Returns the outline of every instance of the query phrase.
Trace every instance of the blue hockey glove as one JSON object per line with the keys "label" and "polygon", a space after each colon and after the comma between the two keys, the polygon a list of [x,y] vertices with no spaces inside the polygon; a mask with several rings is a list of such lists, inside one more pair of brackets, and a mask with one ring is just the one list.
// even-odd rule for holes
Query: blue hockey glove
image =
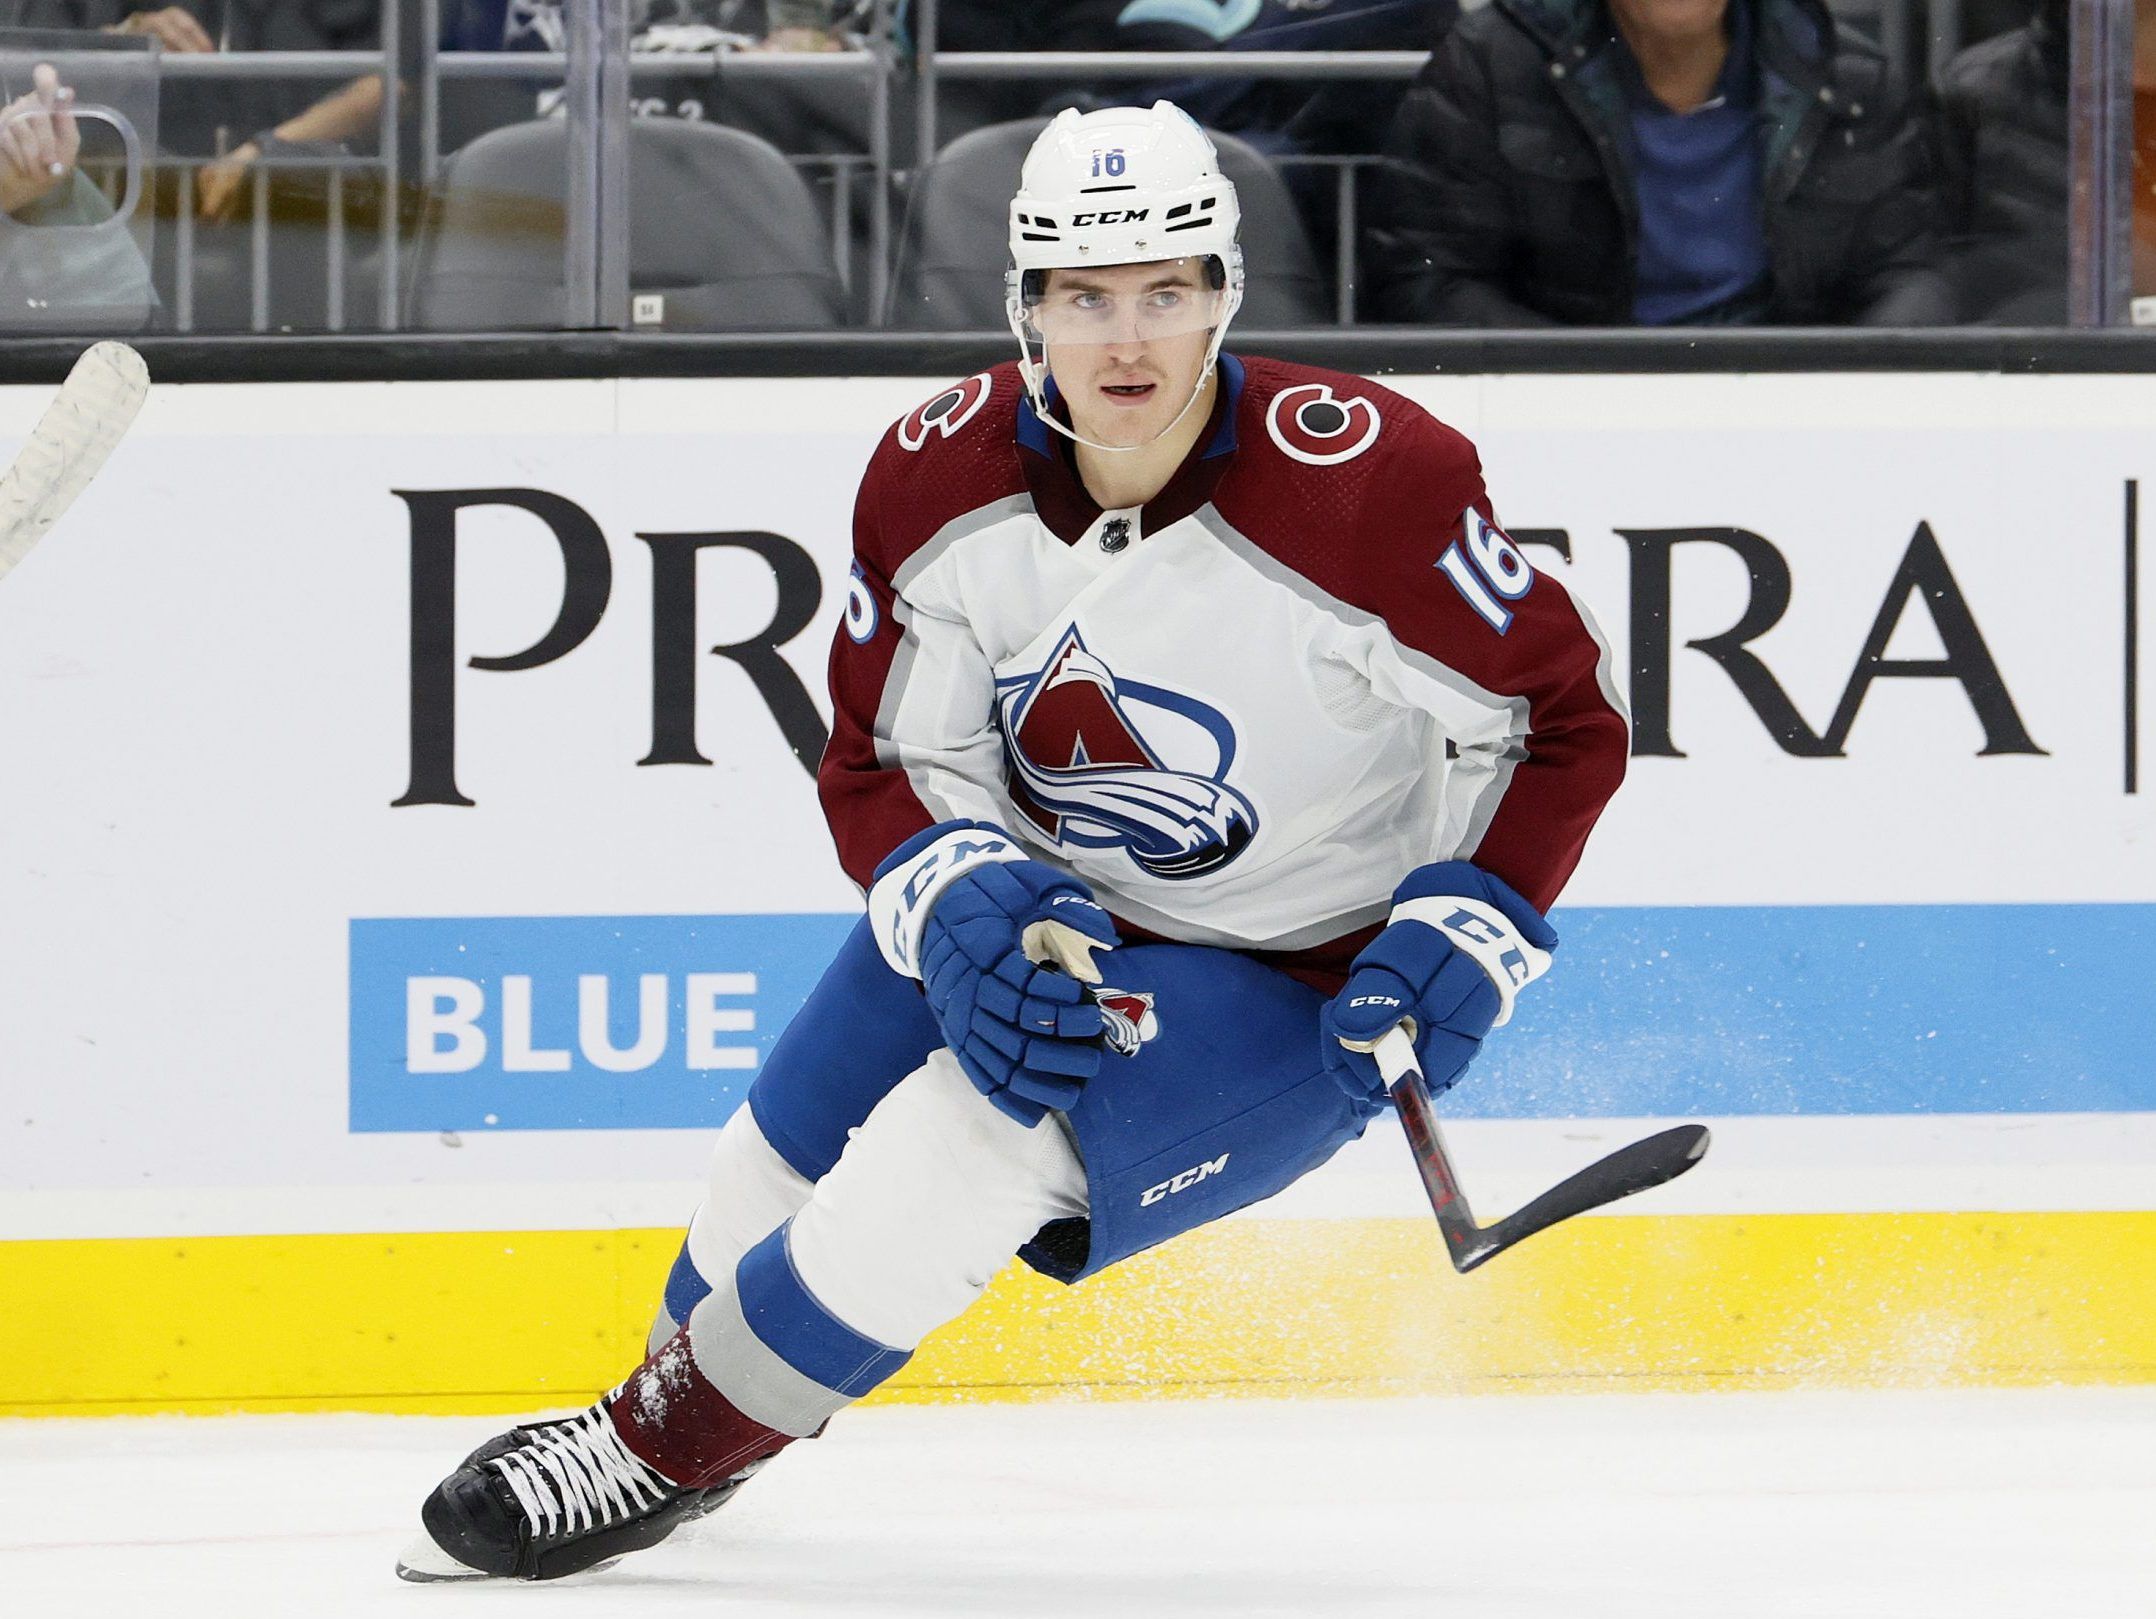
{"label": "blue hockey glove", "polygon": [[[982,822],[944,822],[915,836],[879,865],[868,902],[879,947],[895,970],[920,979],[946,1044],[970,1079],[1000,1110],[1029,1126],[1077,1101],[1083,1082],[1097,1073],[1102,1053],[1103,1014],[1079,978],[1029,959],[1026,950],[1031,929],[1037,955],[1051,948],[1077,970],[1091,971],[1086,951],[1118,943],[1112,923],[1082,882],[1028,857],[1008,835]],[[1061,929],[1060,941],[1042,937]]]}
{"label": "blue hockey glove", "polygon": [[1557,934],[1531,904],[1500,879],[1462,860],[1419,867],[1398,886],[1388,924],[1355,959],[1346,985],[1320,1014],[1323,1060],[1365,1117],[1382,1109],[1387,1090],[1371,1054],[1344,1048],[1342,1039],[1372,1042],[1405,1017],[1413,1021],[1414,1045],[1431,1095],[1441,1094],[1462,1076],[1489,1030],[1510,1020],[1516,993],[1548,969]]}

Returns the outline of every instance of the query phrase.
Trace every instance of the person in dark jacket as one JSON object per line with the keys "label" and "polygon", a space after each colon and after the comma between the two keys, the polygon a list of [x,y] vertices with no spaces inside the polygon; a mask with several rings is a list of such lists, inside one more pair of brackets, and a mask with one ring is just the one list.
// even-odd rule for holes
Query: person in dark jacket
{"label": "person in dark jacket", "polygon": [[[1458,19],[1458,0],[1263,0],[1225,8],[1207,0],[1131,0],[1119,15],[1126,27],[1149,21],[1157,36],[1145,48],[1185,51],[1311,51],[1426,50],[1434,46]],[[1206,77],[1181,79],[1138,88],[1116,87],[1116,94],[1139,106],[1164,98],[1182,107],[1207,130],[1232,133],[1265,154],[1369,154],[1381,140],[1406,89],[1405,81],[1362,80],[1314,81]]]}
{"label": "person in dark jacket", "polygon": [[2031,22],[1963,50],[1944,70],[1939,85],[1941,149],[1948,211],[1948,272],[1954,283],[1964,320],[2003,325],[2063,324],[2067,318],[2069,89],[2067,0],[2042,0]]}
{"label": "person in dark jacket", "polygon": [[1391,321],[1487,326],[1776,323],[1930,325],[1953,319],[1952,292],[1934,264],[1936,199],[1928,132],[1896,95],[1882,55],[1839,31],[1820,0],[1495,0],[1456,25],[1403,102],[1388,147],[1368,268],[1376,283],[1375,314]]}

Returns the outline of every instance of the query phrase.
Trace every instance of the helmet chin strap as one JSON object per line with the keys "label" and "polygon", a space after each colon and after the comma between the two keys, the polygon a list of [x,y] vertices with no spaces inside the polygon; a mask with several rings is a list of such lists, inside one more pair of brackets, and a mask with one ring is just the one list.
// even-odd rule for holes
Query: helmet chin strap
{"label": "helmet chin strap", "polygon": [[1187,401],[1175,417],[1149,440],[1137,445],[1107,445],[1086,437],[1053,416],[1045,398],[1048,346],[1045,336],[1041,341],[1041,360],[1033,360],[1027,338],[1017,318],[1010,321],[1021,348],[1020,371],[1034,414],[1049,428],[1076,443],[1108,453],[1125,453],[1150,448],[1175,430],[1204,393],[1206,383],[1214,374],[1227,327],[1234,310],[1232,304],[1212,331],[1203,367]]}

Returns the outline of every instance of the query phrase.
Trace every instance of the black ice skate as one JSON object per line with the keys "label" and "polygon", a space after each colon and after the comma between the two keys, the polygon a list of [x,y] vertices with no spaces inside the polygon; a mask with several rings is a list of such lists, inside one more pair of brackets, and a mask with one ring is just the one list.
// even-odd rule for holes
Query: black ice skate
{"label": "black ice skate", "polygon": [[423,1534],[397,1562],[398,1577],[421,1583],[499,1578],[545,1580],[589,1570],[664,1540],[680,1523],[704,1516],[726,1503],[762,1462],[704,1488],[677,1486],[626,1449],[603,1401],[573,1417],[518,1427],[478,1447],[429,1495],[422,1508]]}

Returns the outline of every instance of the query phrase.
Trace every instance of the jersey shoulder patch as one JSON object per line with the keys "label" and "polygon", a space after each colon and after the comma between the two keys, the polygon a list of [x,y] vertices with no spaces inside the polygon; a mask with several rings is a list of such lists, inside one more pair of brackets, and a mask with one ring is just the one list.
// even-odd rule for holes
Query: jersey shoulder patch
{"label": "jersey shoulder patch", "polygon": [[1431,419],[1421,407],[1393,390],[1355,374],[1258,357],[1244,358],[1247,404],[1242,418],[1252,439],[1262,430],[1265,448],[1302,467],[1331,468],[1365,460],[1371,452],[1415,436]]}
{"label": "jersey shoulder patch", "polygon": [[908,557],[953,520],[1026,488],[1014,436],[1017,401],[1023,396],[1015,363],[1006,363],[953,384],[924,400],[886,431],[869,461],[856,511],[856,555],[890,578]]}
{"label": "jersey shoulder patch", "polygon": [[1336,466],[1364,454],[1378,439],[1385,421],[1377,402],[1361,392],[1340,393],[1326,380],[1295,383],[1275,392],[1264,408],[1266,432],[1274,445],[1293,460],[1311,466]]}
{"label": "jersey shoulder patch", "polygon": [[918,406],[897,424],[895,431],[898,445],[907,452],[919,452],[934,438],[949,439],[961,431],[978,416],[995,391],[994,371],[984,371],[946,388]]}
{"label": "jersey shoulder patch", "polygon": [[[1360,376],[1266,359],[1244,360],[1247,393],[1239,420],[1242,449],[1214,492],[1214,508],[1251,544],[1343,601],[1376,613],[1411,586],[1403,574],[1415,555],[1413,588],[1466,511],[1485,497],[1474,446],[1412,399]],[[1418,537],[1433,550],[1421,557]]]}

